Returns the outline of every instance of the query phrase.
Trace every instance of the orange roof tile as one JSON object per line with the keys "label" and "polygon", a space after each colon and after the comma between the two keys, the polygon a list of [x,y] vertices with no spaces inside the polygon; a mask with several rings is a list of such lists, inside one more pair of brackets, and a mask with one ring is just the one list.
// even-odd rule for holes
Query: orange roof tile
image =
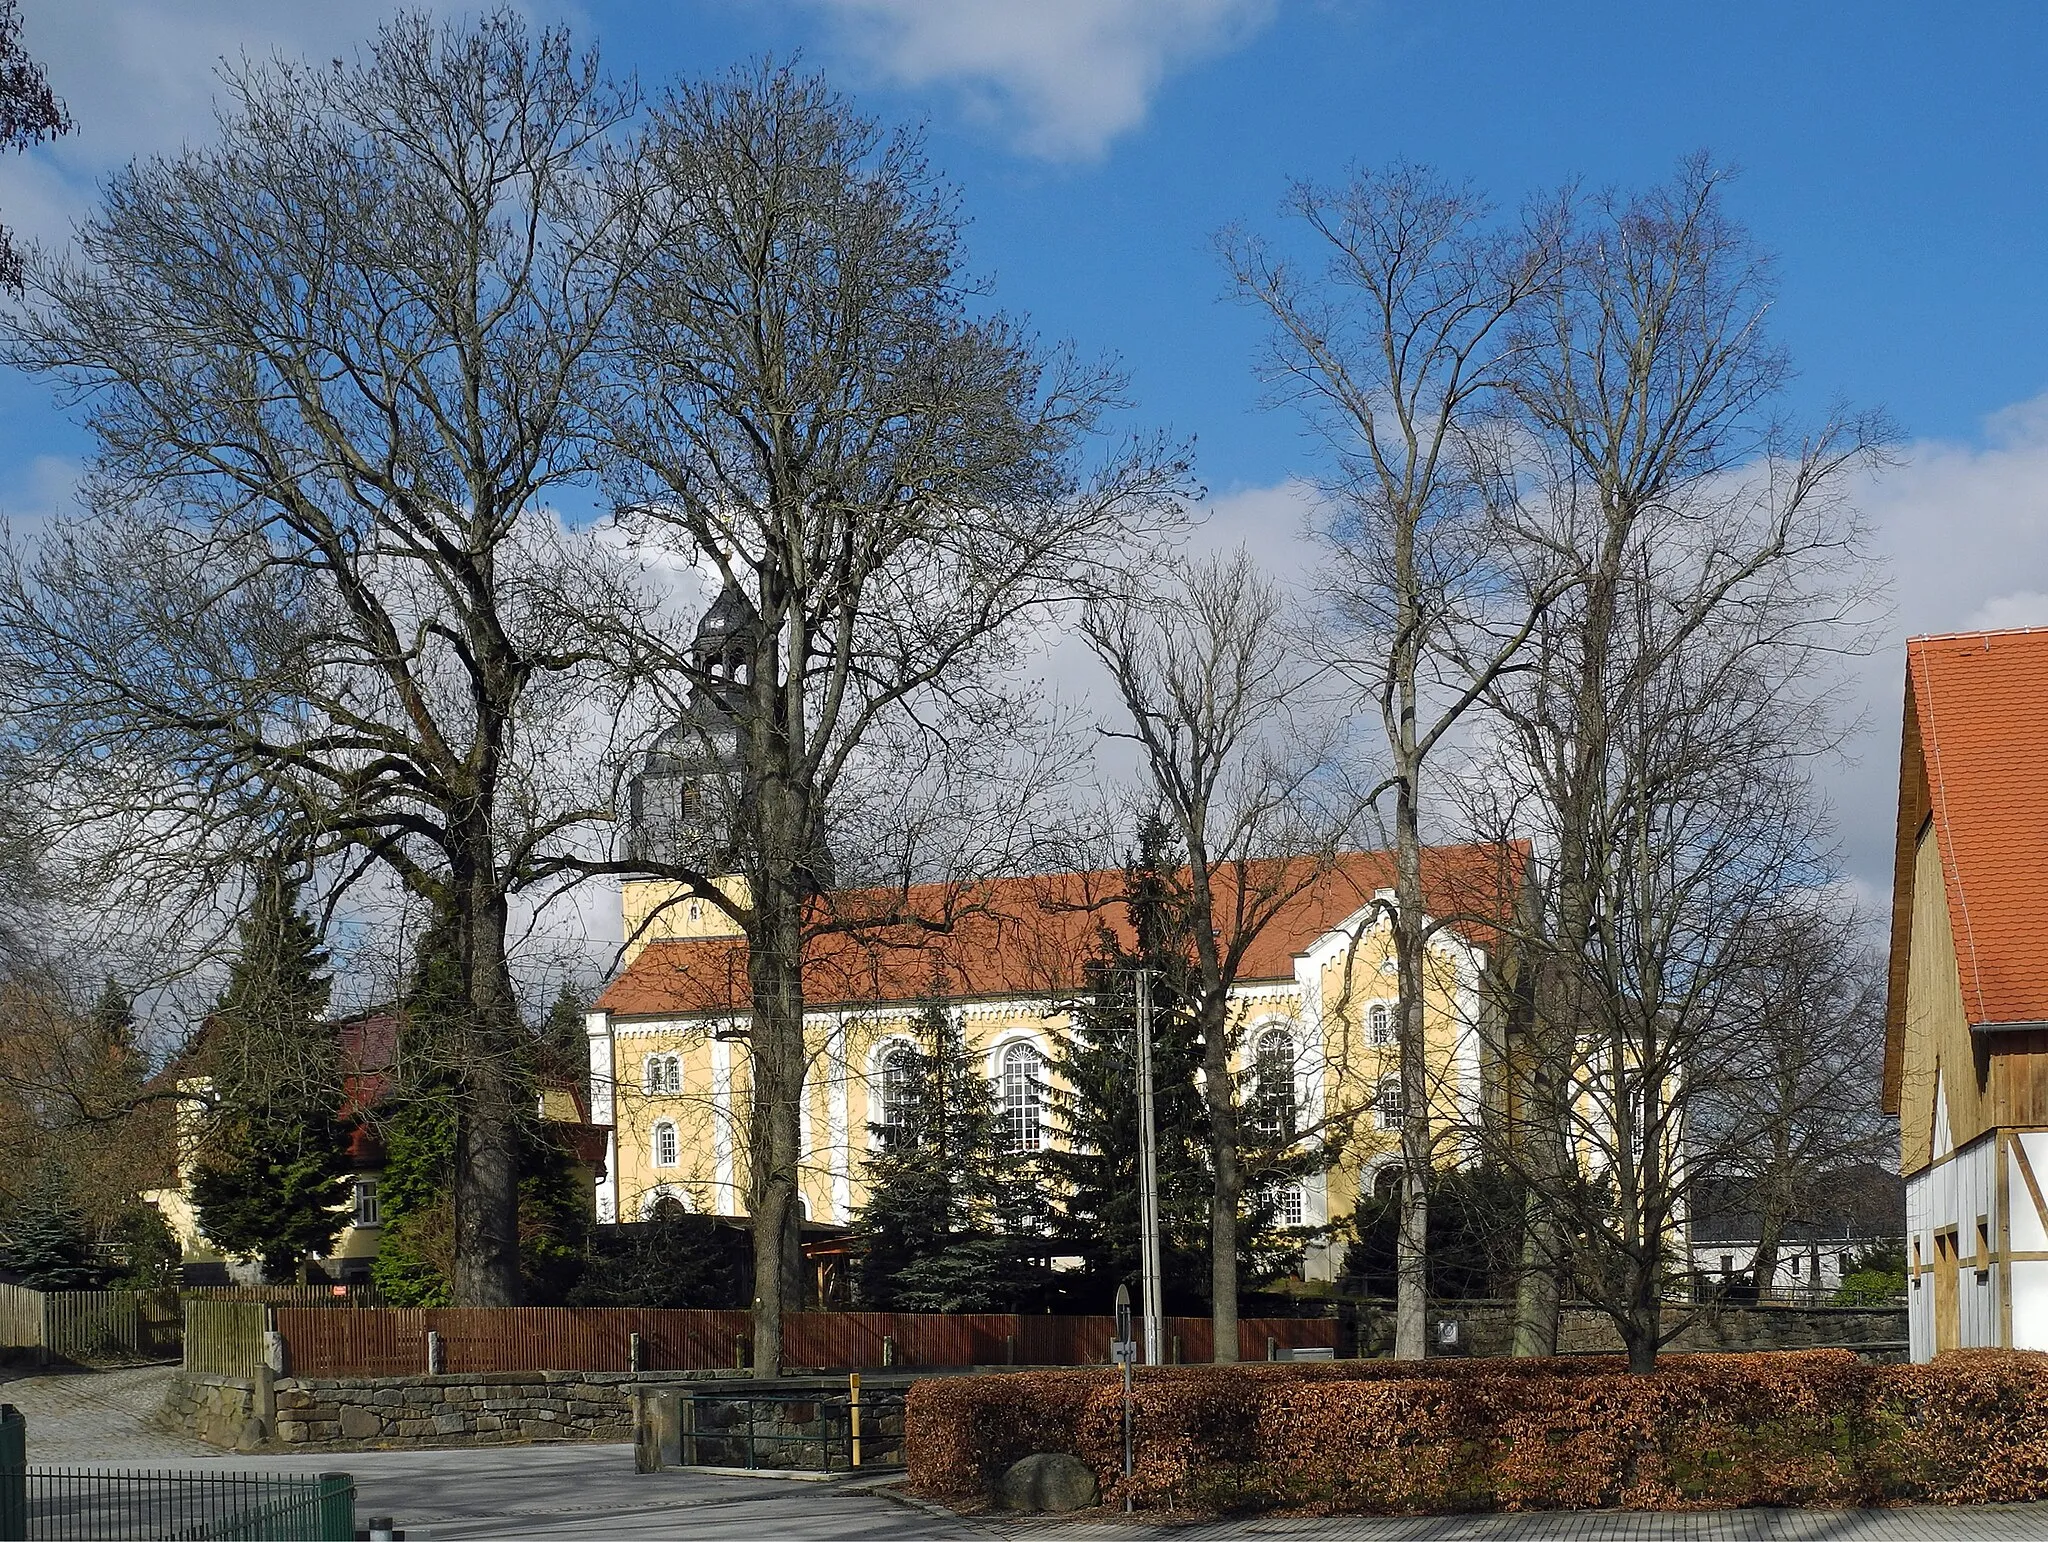
{"label": "orange roof tile", "polygon": [[1904,958],[1910,930],[1915,847],[1921,825],[1930,817],[1937,839],[1966,1014],[1972,1025],[2048,1022],[2048,885],[2042,881],[2048,870],[2048,628],[1919,637],[1908,641],[1898,837],[1895,859],[1892,956],[1886,1075],[1886,1100],[1896,1101],[1897,1062],[1904,1007]]}
{"label": "orange roof tile", "polygon": [[[804,966],[806,1005],[844,1007],[951,998],[1052,995],[1076,990],[1102,925],[1131,944],[1119,870],[1100,870],[986,880],[970,886],[921,886],[902,894],[868,891],[831,896],[832,918],[820,917]],[[716,1014],[745,1010],[749,999],[746,944],[736,937],[653,940],[597,1000],[595,1008],[620,1016]],[[1395,882],[1391,853],[1348,853],[1288,901],[1249,948],[1237,975],[1243,981],[1291,979],[1296,955]],[[1529,851],[1524,843],[1433,848],[1425,853],[1423,880],[1432,915],[1458,921],[1457,930],[1487,947],[1519,887]],[[1219,876],[1214,888],[1216,913],[1226,934],[1239,896],[1235,878]],[[1254,894],[1270,882],[1274,869],[1259,864],[1249,886]]]}

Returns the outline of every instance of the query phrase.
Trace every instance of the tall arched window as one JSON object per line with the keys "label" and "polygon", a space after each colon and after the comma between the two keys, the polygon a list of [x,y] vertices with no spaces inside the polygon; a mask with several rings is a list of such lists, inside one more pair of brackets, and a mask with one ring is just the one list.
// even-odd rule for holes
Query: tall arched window
{"label": "tall arched window", "polygon": [[1371,1045],[1382,1046],[1393,1043],[1395,1039],[1393,1004],[1385,1001],[1375,1001],[1367,1008],[1368,1038]]}
{"label": "tall arched window", "polygon": [[907,1044],[896,1044],[885,1051],[881,1062],[878,1117],[883,1145],[892,1146],[905,1142],[914,1135],[915,1097],[918,1068],[918,1054]]}
{"label": "tall arched window", "polygon": [[679,1161],[679,1145],[677,1127],[672,1121],[663,1120],[656,1123],[652,1131],[653,1162],[656,1167],[676,1167]]}
{"label": "tall arched window", "polygon": [[1384,1131],[1399,1130],[1404,1116],[1405,1104],[1401,1079],[1397,1074],[1381,1077],[1377,1085],[1375,1101],[1375,1123],[1377,1128]]}
{"label": "tall arched window", "polygon": [[1298,1048],[1292,1032],[1278,1027],[1261,1032],[1254,1044],[1253,1066],[1256,1083],[1253,1122],[1259,1133],[1268,1140],[1281,1141],[1292,1139],[1299,1126]]}
{"label": "tall arched window", "polygon": [[1001,1063],[1001,1103],[1009,1149],[1018,1152],[1036,1152],[1043,1146],[1043,1085],[1041,1057],[1029,1043],[1011,1044],[1004,1052]]}

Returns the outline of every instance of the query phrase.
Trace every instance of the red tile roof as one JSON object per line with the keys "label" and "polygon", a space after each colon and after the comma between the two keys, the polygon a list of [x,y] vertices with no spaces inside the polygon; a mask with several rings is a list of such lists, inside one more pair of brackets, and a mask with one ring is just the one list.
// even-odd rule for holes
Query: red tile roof
{"label": "red tile roof", "polygon": [[1966,1015],[1971,1024],[2048,1023],[2048,807],[2048,628],[1919,637],[1909,641],[1895,870],[1885,1096],[1896,1103],[1905,1001],[1905,959],[1910,937],[1915,852],[1921,827],[1930,817],[1938,846]]}
{"label": "red tile roof", "polygon": [[[903,893],[868,891],[831,895],[832,921],[821,916],[804,965],[806,1005],[846,1007],[927,1000],[1052,995],[1076,990],[1101,926],[1107,926],[1128,946],[1132,942],[1118,870],[989,879],[971,886],[922,886]],[[747,1009],[747,945],[735,937],[651,941],[595,1002],[596,1009],[627,1017],[730,1013]],[[1392,853],[1347,853],[1287,901],[1248,950],[1237,977],[1245,982],[1293,978],[1294,957],[1395,882]],[[1483,946],[1492,946],[1521,881],[1529,850],[1521,843],[1433,848],[1425,853],[1423,881],[1431,912]],[[1215,910],[1226,936],[1239,895],[1235,877],[1217,876]],[[1290,876],[1278,865],[1256,864],[1248,887],[1253,895]]]}

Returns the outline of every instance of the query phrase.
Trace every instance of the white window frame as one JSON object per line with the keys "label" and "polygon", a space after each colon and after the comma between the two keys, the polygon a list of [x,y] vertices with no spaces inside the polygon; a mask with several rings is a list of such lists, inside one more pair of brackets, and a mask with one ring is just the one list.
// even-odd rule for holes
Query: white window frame
{"label": "white window frame", "polygon": [[[1267,1140],[1293,1140],[1299,1132],[1306,1102],[1303,1061],[1305,1050],[1301,1036],[1292,1023],[1280,1020],[1267,1022],[1256,1029],[1252,1036],[1252,1068],[1255,1081],[1255,1111],[1259,1116],[1255,1123],[1260,1134]],[[1267,1111],[1267,1076],[1264,1069],[1265,1047],[1275,1036],[1285,1037],[1290,1051],[1287,1062],[1288,1092],[1287,1118],[1284,1130],[1268,1118]]]}
{"label": "white window frame", "polygon": [[[1035,1037],[1028,1035],[1012,1035],[992,1046],[989,1055],[1005,1136],[1013,1152],[1035,1153],[1045,1150],[1049,1139],[1047,1112],[1050,1058]],[[1035,1071],[1030,1123],[1033,1138],[1028,1145],[1017,1144],[1017,1121],[1012,1118],[1009,1073],[1013,1055],[1021,1049],[1033,1057]]]}
{"label": "white window frame", "polygon": [[[1406,1112],[1404,1091],[1400,1075],[1393,1073],[1380,1076],[1375,1086],[1374,1107],[1375,1129],[1390,1132],[1399,1130]],[[1387,1093],[1390,1087],[1394,1093],[1394,1111],[1389,1113]]]}
{"label": "white window frame", "polygon": [[1366,1008],[1367,1038],[1370,1045],[1377,1046],[1387,1046],[1396,1043],[1398,1039],[1396,1023],[1398,1005],[1393,1001],[1381,999],[1369,1003]]}
{"label": "white window frame", "polygon": [[377,1180],[373,1177],[359,1177],[354,1180],[351,1195],[351,1225],[357,1229],[373,1229],[381,1226],[381,1211]]}
{"label": "white window frame", "polygon": [[[671,1119],[656,1120],[650,1131],[650,1149],[651,1165],[657,1168],[674,1168],[680,1166],[680,1134],[676,1122]],[[664,1134],[669,1141],[671,1148],[668,1160],[663,1160],[662,1145]]]}

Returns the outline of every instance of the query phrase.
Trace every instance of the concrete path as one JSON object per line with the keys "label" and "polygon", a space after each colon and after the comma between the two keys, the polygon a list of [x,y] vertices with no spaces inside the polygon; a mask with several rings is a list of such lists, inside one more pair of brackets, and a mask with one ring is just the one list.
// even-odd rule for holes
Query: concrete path
{"label": "concrete path", "polygon": [[357,1478],[359,1522],[388,1513],[412,1535],[435,1538],[740,1539],[744,1542],[866,1542],[870,1539],[1004,1539],[1008,1542],[1217,1542],[1231,1538],[1291,1538],[1317,1542],[1976,1542],[2048,1542],[2048,1505],[1850,1512],[1759,1510],[1678,1515],[1607,1512],[1420,1518],[1257,1519],[1168,1528],[1104,1515],[1074,1520],[955,1516],[912,1504],[865,1480],[810,1482],[678,1472],[636,1475],[628,1445],[583,1443],[455,1450],[355,1452],[236,1458],[150,1427],[170,1371],[152,1369],[44,1374],[0,1380],[0,1399],[21,1406],[29,1419],[29,1458],[38,1464],[160,1466],[296,1472],[345,1471]]}

